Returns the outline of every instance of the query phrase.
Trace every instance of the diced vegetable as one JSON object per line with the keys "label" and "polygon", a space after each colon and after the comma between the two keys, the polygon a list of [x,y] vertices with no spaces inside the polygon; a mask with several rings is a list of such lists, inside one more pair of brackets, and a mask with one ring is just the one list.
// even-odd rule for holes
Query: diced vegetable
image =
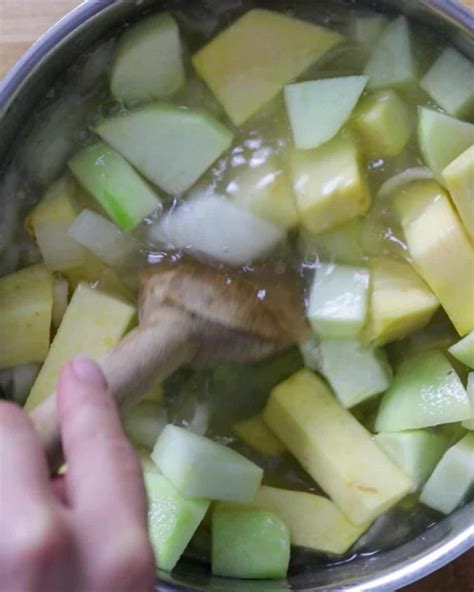
{"label": "diced vegetable", "polygon": [[301,75],[308,67],[343,40],[342,36],[330,30],[268,10],[255,9],[249,11],[206,45],[193,56],[193,64],[198,73],[202,77],[224,107],[228,115],[235,125],[239,125],[255,113],[276,95],[285,84]]}
{"label": "diced vegetable", "polygon": [[290,168],[297,205],[303,227],[314,234],[319,233],[344,223],[366,212],[370,204],[370,194],[362,168],[359,161],[359,156],[355,143],[349,138],[339,137],[325,145],[310,151],[294,151],[290,158]]}
{"label": "diced vegetable", "polygon": [[412,45],[410,28],[405,17],[400,16],[385,28],[373,49],[371,57],[368,62],[364,71],[369,78],[368,87],[374,89],[393,87],[404,87],[417,81],[417,65]]}
{"label": "diced vegetable", "polygon": [[266,486],[262,486],[258,491],[255,499],[252,504],[266,509],[278,515],[289,526],[291,544],[327,553],[344,554],[362,534],[367,529],[368,525],[357,526],[351,523],[343,512],[330,500],[324,497],[304,492],[280,489]]}
{"label": "diced vegetable", "polygon": [[106,264],[113,267],[118,266],[128,260],[132,253],[138,250],[138,246],[132,238],[124,233],[116,226],[111,222],[99,214],[89,209],[84,209],[76,219],[69,229],[69,235],[79,244],[86,248]]}
{"label": "diced vegetable", "polygon": [[321,372],[322,364],[322,357],[320,347],[319,348],[320,342],[314,335],[307,339],[303,342],[299,344],[299,348],[304,362],[304,366],[308,368],[317,372]]}
{"label": "diced vegetable", "polygon": [[392,89],[375,92],[362,99],[354,113],[352,124],[362,139],[360,143],[362,150],[371,158],[395,157],[404,149],[412,133],[412,121],[407,107],[400,97]]}
{"label": "diced vegetable", "polygon": [[14,401],[20,405],[24,404],[28,396],[32,386],[40,370],[41,365],[37,363],[28,364],[17,366],[12,369],[12,392]]}
{"label": "diced vegetable", "polygon": [[442,458],[422,490],[420,501],[426,505],[447,515],[458,507],[474,485],[474,433],[470,433],[447,451]]}
{"label": "diced vegetable", "polygon": [[323,381],[308,370],[301,370],[273,389],[264,414],[265,421],[293,454],[305,469],[355,525],[366,525],[402,498],[412,487],[411,482],[372,440],[368,431],[345,409],[339,404]]}
{"label": "diced vegetable", "polygon": [[215,575],[245,579],[277,579],[285,577],[288,569],[290,554],[290,538],[287,525],[276,515],[268,511],[257,508],[220,503],[215,507],[212,517],[212,573]]}
{"label": "diced vegetable", "polygon": [[403,432],[385,433],[381,433],[374,436],[375,441],[386,453],[411,479],[413,483],[413,491],[417,490],[426,480],[433,470],[450,443],[440,434],[433,433],[428,430],[408,430]]}
{"label": "diced vegetable", "polygon": [[379,188],[376,195],[376,199],[386,200],[391,197],[405,186],[413,182],[420,180],[433,179],[433,173],[426,167],[413,167],[404,170],[400,173],[398,173],[386,180]]}
{"label": "diced vegetable", "polygon": [[349,118],[367,83],[368,78],[364,76],[348,76],[346,77],[325,79],[295,83],[285,86],[284,91],[285,103],[291,126],[295,145],[299,149],[312,149],[332,139],[341,129],[344,124]]}
{"label": "diced vegetable", "polygon": [[218,121],[205,112],[188,109],[165,103],[157,102],[135,111],[102,121],[96,128],[97,133],[140,171],[148,179],[170,194],[181,193],[189,189],[209,167],[231,144],[233,137],[232,133]]}
{"label": "diced vegetable", "polygon": [[136,317],[136,309],[131,305],[84,284],[80,284],[74,293],[45,361],[25,405],[25,410],[30,411],[55,391],[56,384],[60,371],[64,364],[76,355],[85,354],[93,358],[98,359],[118,342],[123,335],[130,327]]}
{"label": "diced vegetable", "polygon": [[460,117],[469,115],[474,105],[474,64],[452,47],[447,47],[420,81],[421,87],[449,114]]}
{"label": "diced vegetable", "polygon": [[408,263],[387,258],[375,258],[370,261],[371,276],[372,280],[368,319],[364,332],[364,336],[366,340],[376,345],[382,345],[402,338],[413,332],[422,328],[428,324],[439,306],[439,302],[425,283],[412,268]]}
{"label": "diced vegetable", "polygon": [[114,97],[126,103],[164,98],[171,95],[184,85],[185,77],[181,44],[178,26],[171,15],[164,13],[146,19],[131,27],[121,35],[117,48],[111,75],[111,92]]}
{"label": "diced vegetable", "polygon": [[185,429],[169,424],[165,428],[158,439],[152,454],[152,458],[164,475],[186,496],[226,501],[247,502],[252,500],[261,482],[263,475],[262,469],[233,450],[202,436],[193,433]]}
{"label": "diced vegetable", "polygon": [[310,294],[307,315],[308,319],[317,335],[322,338],[339,338],[354,337],[359,334],[365,322],[367,313],[369,282],[370,278],[369,271],[365,268],[331,264],[321,264],[317,270],[314,278]]}
{"label": "diced vegetable", "polygon": [[152,449],[158,437],[168,423],[166,410],[159,404],[148,401],[143,401],[129,408],[123,415],[122,420],[125,431],[130,440],[139,445],[149,449]]}
{"label": "diced vegetable", "polygon": [[265,423],[261,415],[257,415],[249,419],[234,424],[232,430],[236,436],[253,449],[260,453],[268,455],[278,455],[285,451],[285,447],[272,432]]}
{"label": "diced vegetable", "polygon": [[361,246],[361,224],[360,219],[356,218],[349,222],[333,229],[320,234],[314,235],[304,230],[300,233],[299,242],[299,249],[303,257],[307,259],[316,259],[349,265],[358,265],[363,262],[364,258]]}
{"label": "diced vegetable", "polygon": [[[473,189],[474,185],[474,145],[472,145],[445,168],[442,173],[442,177],[445,184],[448,189],[466,230],[474,241],[474,193]],[[473,143],[474,141],[474,130],[473,132]]]}
{"label": "diced vegetable", "polygon": [[122,156],[104,143],[98,143],[83,150],[74,156],[69,162],[70,170],[87,191],[92,194],[116,224],[124,230],[131,230],[147,216],[159,207],[160,203],[156,195]]}
{"label": "diced vegetable", "polygon": [[54,277],[53,290],[53,297],[52,320],[53,326],[57,329],[61,322],[67,308],[68,302],[69,285],[67,280],[60,276]]}
{"label": "diced vegetable", "polygon": [[64,177],[52,185],[40,201],[28,215],[25,221],[26,230],[37,240],[44,262],[50,271],[62,271],[74,268],[83,264],[85,260],[85,252],[83,248],[68,236],[68,229],[79,213],[79,207],[76,201],[77,187],[70,179]]}
{"label": "diced vegetable", "polygon": [[375,16],[369,16],[357,17],[352,21],[351,37],[356,41],[372,49],[376,43],[389,22],[387,18],[381,15],[377,15]]}
{"label": "diced vegetable", "polygon": [[462,423],[462,427],[469,430],[474,431],[474,372],[468,375],[467,388],[466,388],[471,404],[471,419],[466,420]]}
{"label": "diced vegetable", "polygon": [[232,198],[235,204],[272,223],[285,229],[292,228],[298,224],[299,218],[292,187],[289,178],[279,162],[275,158],[271,158],[264,164],[255,168],[248,167],[238,176],[232,179],[227,188],[227,192]]}
{"label": "diced vegetable", "polygon": [[461,381],[449,361],[440,351],[435,350],[420,353],[404,361],[396,371],[393,383],[382,399],[377,416],[375,427],[377,432],[395,432],[412,429],[425,428],[447,423],[452,423],[465,420],[470,418],[471,410],[470,401]]}
{"label": "diced vegetable", "polygon": [[469,368],[474,369],[474,331],[472,331],[456,344],[449,348],[449,353],[464,364],[468,366]]}
{"label": "diced vegetable", "polygon": [[344,407],[350,408],[375,395],[382,393],[388,389],[392,381],[392,372],[383,350],[377,350],[371,347],[364,346],[360,341],[352,339],[328,339],[320,341],[320,348],[322,364],[321,371],[330,384],[338,399]]}
{"label": "diced vegetable", "polygon": [[148,498],[148,527],[150,540],[155,553],[156,566],[161,569],[172,571],[204,517],[209,507],[209,501],[201,499],[191,499],[183,497],[179,491],[162,475],[156,472],[145,471],[144,476],[145,485]]}
{"label": "diced vegetable", "polygon": [[52,317],[53,297],[53,275],[41,264],[37,264],[0,278],[0,344],[0,370],[6,368],[43,361],[47,356],[50,340],[50,329]]}
{"label": "diced vegetable", "polygon": [[196,195],[168,214],[158,225],[158,238],[169,243],[175,248],[188,249],[193,252],[206,256],[210,259],[231,265],[240,265],[247,264],[267,254],[285,238],[285,230],[266,221],[239,207],[224,197],[216,194],[206,192]]}
{"label": "diced vegetable", "polygon": [[415,268],[433,291],[461,336],[466,334],[474,329],[474,281],[474,248],[467,237],[446,193],[435,181],[420,181],[409,186],[393,199]]}
{"label": "diced vegetable", "polygon": [[418,108],[418,141],[425,163],[431,170],[436,178],[441,182],[443,170],[454,160],[472,145],[474,141],[474,124],[469,123],[428,108]]}

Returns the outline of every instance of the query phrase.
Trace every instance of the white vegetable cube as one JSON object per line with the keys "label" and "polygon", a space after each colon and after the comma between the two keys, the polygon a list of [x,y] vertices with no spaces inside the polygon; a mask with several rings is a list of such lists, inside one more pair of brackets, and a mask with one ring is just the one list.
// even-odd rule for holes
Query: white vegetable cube
{"label": "white vegetable cube", "polygon": [[449,444],[446,438],[439,434],[434,433],[428,430],[408,430],[403,432],[387,433],[381,433],[374,436],[375,441],[387,454],[411,479],[413,483],[413,490],[418,489],[429,476],[445,451]]}
{"label": "white vegetable cube", "polygon": [[366,16],[355,18],[352,23],[351,30],[351,37],[356,41],[370,48],[377,42],[389,22],[389,21],[385,16],[379,15],[374,16]]}
{"label": "white vegetable cube", "polygon": [[450,347],[448,351],[452,355],[457,359],[470,368],[474,370],[474,331],[472,331],[461,340],[457,343]]}
{"label": "white vegetable cube", "polygon": [[415,56],[413,51],[409,26],[405,17],[401,16],[386,27],[373,48],[372,55],[367,64],[364,72],[369,78],[368,86],[373,89],[392,87],[402,87],[417,81],[417,66]]}
{"label": "white vegetable cube", "polygon": [[471,404],[471,419],[466,420],[462,423],[462,427],[469,430],[474,431],[474,372],[471,372],[468,376],[467,386],[466,390],[470,400]]}
{"label": "white vegetable cube", "polygon": [[368,294],[370,275],[366,268],[331,264],[323,264],[318,268],[312,285],[307,313],[308,318],[315,332],[322,338],[340,338],[357,336],[365,323],[368,305]]}
{"label": "white vegetable cube", "polygon": [[360,103],[355,111],[352,123],[362,140],[361,145],[365,153],[371,158],[392,157],[398,155],[406,145],[412,133],[412,121],[407,106],[395,91],[390,89],[375,92],[364,98]]}
{"label": "white vegetable cube", "polygon": [[332,387],[337,397],[344,407],[350,408],[373,396],[383,392],[388,389],[392,381],[392,372],[383,351],[365,346],[358,340],[350,339],[328,339],[320,341],[320,348],[322,363],[321,371]]}
{"label": "white vegetable cube", "polygon": [[178,90],[184,84],[185,75],[179,31],[177,24],[170,14],[165,13],[150,17],[127,29],[120,37],[117,48],[111,75],[111,91],[113,96],[125,102],[144,101],[168,97]]}
{"label": "white vegetable cube", "polygon": [[293,134],[295,146],[299,149],[309,149],[314,148],[332,139],[340,130],[344,124],[348,120],[364,89],[369,79],[365,76],[348,76],[346,77],[309,81],[287,85],[284,90],[285,102]]}
{"label": "white vegetable cube", "polygon": [[469,433],[446,452],[436,467],[430,478],[425,485],[420,496],[420,501],[426,505],[444,514],[449,514],[460,505],[474,484],[474,433]]}
{"label": "white vegetable cube", "polygon": [[254,498],[263,476],[263,470],[255,464],[233,450],[204,437],[179,427],[169,424],[165,428],[158,439],[152,453],[152,458],[160,470],[183,495],[223,501],[248,502]]}
{"label": "white vegetable cube", "polygon": [[473,131],[473,145],[451,162],[442,172],[442,178],[448,190],[460,216],[466,230],[470,236],[474,241],[474,140],[474,129]]}
{"label": "white vegetable cube", "polygon": [[307,151],[295,151],[290,157],[290,170],[299,213],[303,227],[312,233],[317,234],[346,222],[366,212],[370,205],[370,194],[366,179],[359,159],[360,155],[354,142],[351,137],[338,137],[330,142],[313,150]]}
{"label": "white vegetable cube", "polygon": [[179,207],[169,213],[152,232],[155,238],[170,243],[174,248],[186,249],[219,262],[237,266],[250,263],[268,253],[285,239],[286,234],[285,230],[239,207],[225,197],[208,192],[204,192],[190,198]]}
{"label": "white vegetable cube", "polygon": [[270,158],[262,165],[254,168],[245,166],[245,170],[230,181],[226,189],[233,202],[240,207],[248,210],[259,217],[283,228],[292,228],[298,224],[299,218],[292,186],[289,177],[279,161],[275,158]]}
{"label": "white vegetable cube", "polygon": [[474,64],[454,48],[448,47],[441,54],[421,80],[420,85],[445,111],[452,115],[460,117],[468,116],[474,104]]}

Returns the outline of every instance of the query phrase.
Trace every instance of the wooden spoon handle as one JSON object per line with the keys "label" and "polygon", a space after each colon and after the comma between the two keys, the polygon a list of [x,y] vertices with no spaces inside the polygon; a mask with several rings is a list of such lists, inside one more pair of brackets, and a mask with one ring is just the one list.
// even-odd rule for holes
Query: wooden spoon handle
{"label": "wooden spoon handle", "polygon": [[[193,338],[192,321],[187,313],[171,308],[164,308],[153,318],[153,324],[140,325],[133,331],[114,349],[105,356],[100,362],[111,393],[120,408],[124,408],[138,401],[154,385],[163,380],[183,364],[191,361],[196,352],[196,344]],[[52,472],[56,471],[61,465],[63,461],[59,423],[56,408],[56,394],[54,394],[32,411],[31,416],[45,448]]]}

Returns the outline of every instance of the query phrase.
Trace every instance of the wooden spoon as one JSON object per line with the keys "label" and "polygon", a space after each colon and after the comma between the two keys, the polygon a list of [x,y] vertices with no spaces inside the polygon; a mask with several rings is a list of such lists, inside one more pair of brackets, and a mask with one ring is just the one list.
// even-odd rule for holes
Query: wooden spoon
{"label": "wooden spoon", "polygon": [[[254,362],[286,349],[306,337],[308,329],[304,319],[300,285],[295,277],[256,276],[249,279],[248,274],[230,274],[201,264],[181,262],[173,268],[151,270],[142,274],[139,301],[139,326],[127,335],[116,348],[110,351],[100,362],[111,392],[121,409],[139,401],[146,392],[184,364],[206,365],[224,362]],[[56,411],[56,396],[54,394],[32,411],[31,416],[43,441],[52,470],[58,469],[62,461],[59,426]]]}

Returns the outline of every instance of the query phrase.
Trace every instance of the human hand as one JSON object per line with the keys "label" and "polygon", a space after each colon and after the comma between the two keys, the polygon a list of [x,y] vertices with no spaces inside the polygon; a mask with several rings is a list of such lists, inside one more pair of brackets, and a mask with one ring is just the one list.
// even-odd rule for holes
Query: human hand
{"label": "human hand", "polygon": [[0,592],[148,592],[152,590],[155,576],[153,555],[146,531],[146,504],[140,465],[122,430],[118,413],[99,366],[87,358],[79,357],[65,366],[60,377],[57,392],[58,415],[60,419],[62,443],[68,468],[66,475],[52,480],[38,436],[29,418],[16,405],[0,401]]}

